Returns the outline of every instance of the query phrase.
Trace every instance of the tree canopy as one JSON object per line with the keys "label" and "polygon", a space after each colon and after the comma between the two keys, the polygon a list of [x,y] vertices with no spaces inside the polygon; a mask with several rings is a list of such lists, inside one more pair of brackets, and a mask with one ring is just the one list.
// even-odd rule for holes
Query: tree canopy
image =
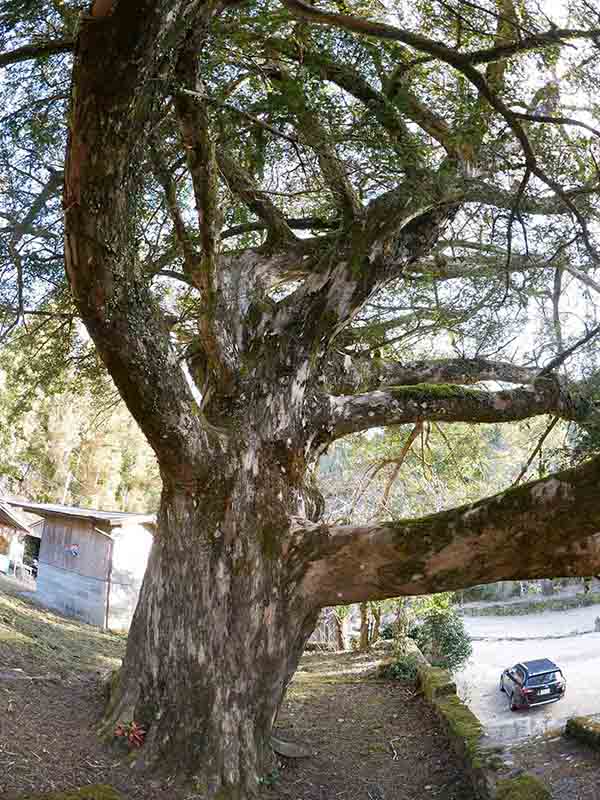
{"label": "tree canopy", "polygon": [[[499,495],[418,519],[356,526],[323,522],[321,497],[310,478],[317,460],[331,444],[347,435],[385,426],[509,422],[547,414],[581,425],[588,453],[597,439],[596,298],[598,291],[598,58],[600,14],[587,0],[575,0],[557,7],[526,0],[418,0],[410,3],[198,0],[97,0],[80,13],[74,3],[9,1],[0,17],[0,62],[3,78],[1,248],[3,337],[37,336],[44,366],[89,367],[91,343],[157,456],[163,485],[159,526],[112,715],[131,713],[150,727],[147,754],[204,766],[207,797],[249,796],[280,699],[321,606],[467,586],[501,578],[572,574],[600,569],[598,457]],[[185,687],[210,700],[188,707]]]}
{"label": "tree canopy", "polygon": [[[228,4],[217,11],[197,47],[199,73],[184,79],[182,63],[150,81],[152,110],[141,148],[132,233],[142,273],[165,306],[178,349],[200,363],[197,322],[211,260],[233,258],[259,248],[267,254],[260,285],[266,301],[297,310],[333,252],[338,260],[360,238],[362,255],[351,255],[358,274],[361,259],[374,263],[367,280],[346,302],[338,325],[334,324],[336,351],[373,367],[382,349],[403,361],[431,350],[470,358],[518,352],[519,360],[537,369],[559,354],[594,316],[597,185],[594,83],[597,45],[593,18],[585,3],[573,5],[550,25],[546,12],[528,4],[424,3],[390,9],[368,3],[323,14],[300,5]],[[55,3],[51,10],[32,3],[9,3],[2,19],[3,114],[2,303],[5,337],[21,322],[53,344],[75,334],[64,276],[60,203],[72,50],[78,19],[76,4]],[[396,232],[428,216],[435,205],[444,218],[429,220],[430,231],[445,228],[432,247],[415,240],[408,258],[394,252]],[[184,158],[185,136],[206,129],[206,143],[195,143],[194,164]],[[498,373],[474,362],[471,379],[514,377],[506,366]],[[528,321],[532,340],[529,352],[513,340]],[[347,390],[369,385],[369,375],[349,376]],[[374,374],[370,380],[403,383],[405,375]],[[580,300],[575,323],[566,308],[576,293]],[[412,381],[427,382],[432,376],[416,371]],[[538,309],[538,322],[531,324],[532,308]],[[194,202],[203,219],[194,220]]]}

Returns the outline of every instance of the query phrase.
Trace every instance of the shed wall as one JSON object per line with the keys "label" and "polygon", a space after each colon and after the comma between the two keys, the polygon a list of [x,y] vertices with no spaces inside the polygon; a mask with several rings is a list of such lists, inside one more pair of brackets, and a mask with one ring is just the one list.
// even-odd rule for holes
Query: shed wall
{"label": "shed wall", "polygon": [[22,533],[11,526],[0,522],[0,572],[8,573],[9,567],[11,561],[21,561],[24,550],[24,537]]}
{"label": "shed wall", "polygon": [[89,623],[103,627],[105,622],[107,584],[105,580],[87,577],[76,572],[57,568],[47,564],[40,564],[37,581],[36,597],[45,605],[68,615]]}
{"label": "shed wall", "polygon": [[136,525],[128,525],[113,530],[113,547],[112,570],[110,585],[108,627],[115,630],[125,630],[129,628],[136,606],[152,543],[153,538],[150,532],[142,526]]}
{"label": "shed wall", "polygon": [[12,539],[18,532],[11,526],[5,525],[0,522],[0,555],[3,554],[8,555],[10,543]]}
{"label": "shed wall", "polygon": [[[49,565],[59,569],[74,571],[86,576],[106,580],[108,576],[110,553],[110,538],[96,531],[92,521],[75,519],[66,517],[53,517],[45,519],[39,557],[40,563]],[[78,548],[75,556],[71,548]]]}
{"label": "shed wall", "polygon": [[0,522],[0,555],[6,556],[6,560],[19,561],[22,559],[24,550],[24,534],[12,526]]}
{"label": "shed wall", "polygon": [[96,531],[92,521],[56,516],[45,520],[41,541],[37,587],[37,596],[44,604],[90,623],[103,626],[105,622],[108,575],[109,571],[111,542],[110,538]]}

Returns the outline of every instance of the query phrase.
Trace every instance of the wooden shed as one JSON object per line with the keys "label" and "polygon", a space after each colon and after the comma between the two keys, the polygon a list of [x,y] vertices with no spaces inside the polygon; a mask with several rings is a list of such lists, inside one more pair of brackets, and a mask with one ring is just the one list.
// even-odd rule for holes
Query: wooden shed
{"label": "wooden shed", "polygon": [[7,573],[9,569],[9,565],[18,563],[22,560],[24,548],[24,537],[31,534],[30,528],[26,521],[4,501],[0,499],[0,572]]}
{"label": "wooden shed", "polygon": [[42,520],[36,596],[43,604],[69,615],[102,627],[114,629],[127,629],[134,612],[152,542],[152,533],[155,523],[154,515],[107,511],[15,500],[7,500],[8,506],[38,515]]}

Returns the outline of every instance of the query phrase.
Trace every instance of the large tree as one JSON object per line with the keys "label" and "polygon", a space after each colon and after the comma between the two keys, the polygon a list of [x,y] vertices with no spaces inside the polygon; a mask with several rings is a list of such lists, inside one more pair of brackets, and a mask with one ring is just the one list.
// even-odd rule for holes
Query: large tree
{"label": "large tree", "polygon": [[[252,797],[270,760],[269,735],[283,696],[321,607],[457,588],[499,579],[586,574],[600,569],[600,459],[490,498],[422,519],[360,527],[320,523],[322,503],[312,477],[319,455],[339,437],[376,427],[426,421],[505,422],[547,413],[593,427],[596,407],[580,390],[586,376],[580,364],[568,383],[561,373],[575,336],[593,342],[594,330],[574,326],[563,312],[577,282],[590,297],[597,291],[595,229],[598,207],[594,117],[600,18],[590,2],[576,1],[556,21],[535,3],[497,0],[397,3],[240,2],[225,0],[96,0],[77,20],[69,4],[58,0],[51,7],[12,0],[3,16],[5,93],[11,92],[2,158],[8,159],[3,256],[5,329],[18,330],[33,314],[72,314],[55,271],[45,295],[39,284],[58,263],[59,221],[52,217],[61,167],[57,160],[68,73],[72,69],[64,186],[64,260],[75,308],[114,382],[157,455],[163,484],[156,537],[108,721],[135,719],[147,728],[144,759],[194,775],[206,798]],[[548,320],[538,346],[513,345],[521,361],[505,356],[530,303]],[[455,357],[426,358],[451,342]],[[398,359],[421,336],[413,362]],[[174,301],[166,281],[182,287]]]}

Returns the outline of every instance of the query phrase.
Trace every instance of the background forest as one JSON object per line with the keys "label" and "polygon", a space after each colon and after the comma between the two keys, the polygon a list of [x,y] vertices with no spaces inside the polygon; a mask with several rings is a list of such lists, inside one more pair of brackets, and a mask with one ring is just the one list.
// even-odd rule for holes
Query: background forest
{"label": "background forest", "polygon": [[[160,479],[154,455],[117,393],[85,347],[53,374],[44,347],[38,355],[40,340],[21,333],[0,351],[0,486],[4,491],[35,500],[132,511],[154,510],[159,503]],[[582,437],[575,427],[550,416],[512,424],[487,426],[431,423],[392,427],[350,436],[334,445],[321,457],[318,479],[325,501],[328,520],[357,523],[422,515],[476,500],[509,487],[515,482],[540,477],[578,459],[594,448],[594,442]],[[395,347],[396,358],[404,354]]]}

